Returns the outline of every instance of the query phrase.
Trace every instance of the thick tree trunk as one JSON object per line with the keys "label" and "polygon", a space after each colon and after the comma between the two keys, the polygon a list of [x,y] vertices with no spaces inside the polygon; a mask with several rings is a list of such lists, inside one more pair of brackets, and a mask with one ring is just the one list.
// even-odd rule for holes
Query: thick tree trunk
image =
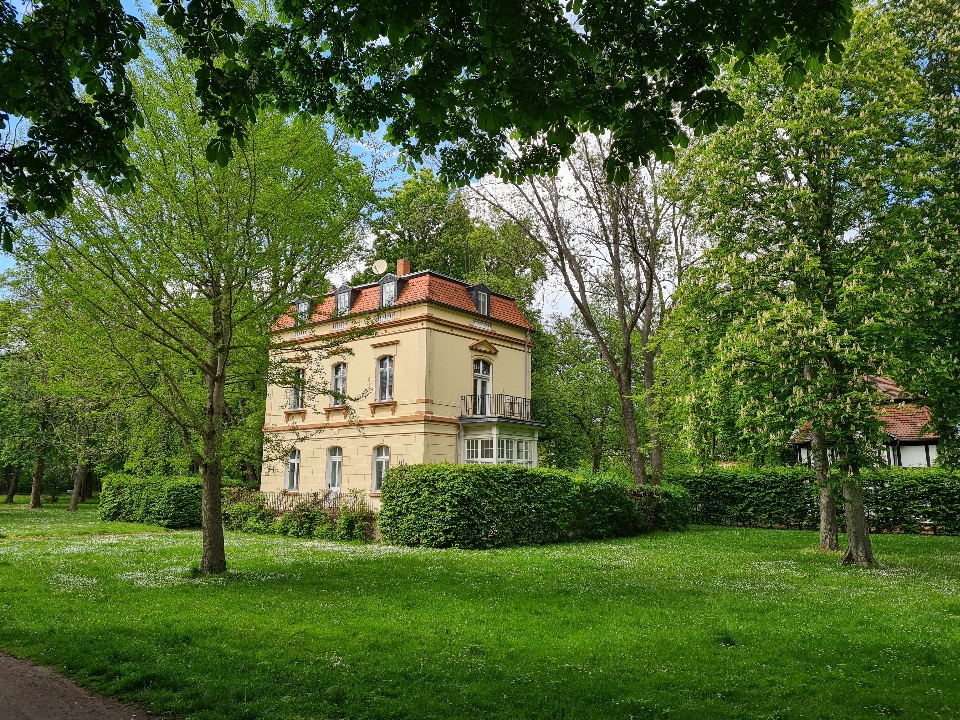
{"label": "thick tree trunk", "polygon": [[85,502],[93,497],[93,472],[89,465],[85,466],[85,470],[80,501]]}
{"label": "thick tree trunk", "polygon": [[664,468],[663,457],[663,449],[661,437],[659,430],[659,415],[654,394],[655,382],[655,363],[656,353],[644,350],[644,363],[643,374],[645,390],[645,401],[648,429],[651,445],[651,484],[659,484],[662,480]]}
{"label": "thick tree trunk", "polygon": [[203,541],[201,569],[204,574],[219,574],[226,570],[224,535],[222,520],[221,495],[222,468],[221,445],[225,407],[224,393],[225,387],[225,359],[217,350],[211,348],[211,364],[217,371],[207,378],[207,408],[203,438],[202,493],[202,529]]}
{"label": "thick tree trunk", "polygon": [[812,429],[810,433],[812,457],[819,497],[820,519],[820,549],[827,551],[839,551],[839,536],[836,513],[836,502],[829,474],[829,466],[825,436],[822,430]]}
{"label": "thick tree trunk", "polygon": [[67,512],[73,512],[77,511],[79,501],[82,493],[83,481],[86,471],[85,457],[87,442],[87,436],[86,427],[82,426],[81,448],[78,454],[77,463],[74,480],[73,490],[69,507]]}
{"label": "thick tree trunk", "polygon": [[857,477],[845,478],[843,482],[843,490],[848,546],[841,562],[846,565],[855,565],[868,567],[876,564],[873,554],[863,499],[863,495]]}
{"label": "thick tree trunk", "polygon": [[645,464],[645,460],[641,452],[636,424],[634,401],[632,396],[629,392],[625,393],[622,388],[619,394],[624,427],[634,482],[638,484],[646,484],[648,480]]}
{"label": "thick tree trunk", "polygon": [[4,470],[4,481],[6,484],[6,504],[13,504],[19,478],[19,466],[15,466],[7,465]]}
{"label": "thick tree trunk", "polygon": [[41,493],[43,481],[44,467],[44,458],[42,450],[37,457],[32,479],[30,504],[29,507],[33,509],[42,508]]}

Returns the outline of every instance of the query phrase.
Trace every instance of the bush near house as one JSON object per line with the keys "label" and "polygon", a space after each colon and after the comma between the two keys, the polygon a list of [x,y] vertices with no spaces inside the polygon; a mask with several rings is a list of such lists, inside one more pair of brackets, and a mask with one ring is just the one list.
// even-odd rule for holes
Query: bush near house
{"label": "bush near house", "polygon": [[424,464],[390,468],[384,481],[378,524],[384,541],[401,545],[476,549],[634,535],[656,529],[683,529],[690,520],[689,493],[680,486],[638,487],[612,476],[599,474],[584,479],[563,471],[507,465]]}
{"label": "bush near house", "polygon": [[[818,526],[819,514],[813,470],[809,468],[795,466],[762,468],[738,467],[725,468],[711,467],[694,470],[674,470],[667,473],[669,481],[687,488],[692,496],[693,520],[697,524],[810,529]],[[938,468],[882,468],[863,471],[864,500],[873,532],[916,532],[931,531],[937,534],[960,534],[960,473]],[[842,502],[838,495],[838,522],[844,522]]]}
{"label": "bush near house", "polygon": [[223,515],[225,529],[252,533],[282,535],[293,537],[349,541],[355,540],[372,541],[377,538],[376,515],[368,508],[361,494],[342,495],[331,506],[331,499],[327,493],[317,493],[303,496],[303,500],[291,506],[280,509],[269,506],[266,493],[235,490],[229,490],[224,492]]}
{"label": "bush near house", "polygon": [[118,473],[104,477],[98,508],[98,517],[102,520],[114,520],[157,525],[168,528],[197,528],[201,526],[202,510],[202,479],[197,477],[139,477]]}

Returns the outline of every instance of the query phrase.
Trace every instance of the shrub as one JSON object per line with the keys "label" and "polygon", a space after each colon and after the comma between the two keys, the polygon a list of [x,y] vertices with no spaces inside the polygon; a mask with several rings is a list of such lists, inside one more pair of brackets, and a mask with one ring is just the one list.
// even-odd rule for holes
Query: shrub
{"label": "shrub", "polygon": [[[764,468],[739,467],[678,471],[669,473],[671,480],[687,488],[692,496],[693,521],[702,524],[776,527],[817,528],[819,521],[817,490],[812,469],[796,466]],[[874,532],[917,532],[926,527],[939,534],[960,534],[960,473],[938,468],[884,468],[863,471],[861,477],[868,520]],[[838,497],[838,523],[844,520],[842,498]]]}
{"label": "shrub", "polygon": [[331,508],[331,498],[328,493],[319,493],[296,497],[296,504],[292,504],[293,499],[279,506],[275,503],[267,504],[267,494],[234,488],[224,490],[223,515],[225,529],[246,532],[276,534],[301,538],[372,541],[377,538],[376,515],[368,509],[362,496],[355,493],[333,499],[334,504]]}
{"label": "shrub", "polygon": [[578,494],[575,506],[571,534],[575,538],[596,539],[633,535],[653,529],[652,515],[649,523],[642,520],[643,513],[638,513],[638,505],[631,493],[631,486],[620,478],[610,474],[597,474],[584,478],[575,478],[575,485]]}
{"label": "shrub", "polygon": [[195,528],[201,526],[202,510],[202,479],[194,477],[161,477],[143,478],[117,473],[104,478],[98,508],[98,517],[102,520],[116,520],[157,525],[169,528]]}
{"label": "shrub", "polygon": [[393,467],[389,470],[384,480],[381,497],[382,507],[378,518],[379,530],[386,541],[395,544],[434,547],[484,548],[552,542],[568,537],[574,514],[576,489],[570,475],[561,471],[542,469],[530,469],[513,465],[474,465],[426,464]]}

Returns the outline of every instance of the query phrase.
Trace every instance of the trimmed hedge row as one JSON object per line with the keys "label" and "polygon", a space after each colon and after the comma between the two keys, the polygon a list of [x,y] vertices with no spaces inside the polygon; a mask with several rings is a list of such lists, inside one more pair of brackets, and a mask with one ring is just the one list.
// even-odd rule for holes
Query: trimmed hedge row
{"label": "trimmed hedge row", "polygon": [[392,467],[384,480],[378,524],[383,540],[394,544],[431,547],[486,548],[547,543],[573,539],[602,538],[638,534],[659,527],[681,530],[690,520],[689,494],[681,487],[635,487],[612,477],[600,475],[584,479],[559,470],[504,465],[427,464]]}
{"label": "trimmed hedge row", "polygon": [[201,526],[202,516],[202,479],[197,477],[153,477],[143,478],[119,473],[104,477],[98,507],[98,517],[102,520],[115,520],[156,525],[168,528],[197,528]]}
{"label": "trimmed hedge row", "polygon": [[[687,488],[692,498],[694,522],[698,524],[812,529],[818,526],[820,517],[813,469],[795,466],[775,468],[711,467],[696,470],[672,471],[666,474],[669,481]],[[864,471],[862,475],[865,507],[873,532],[896,532],[915,533],[927,529],[937,534],[960,534],[960,473],[938,468],[884,468]],[[838,486],[838,522],[844,523],[843,505]]]}

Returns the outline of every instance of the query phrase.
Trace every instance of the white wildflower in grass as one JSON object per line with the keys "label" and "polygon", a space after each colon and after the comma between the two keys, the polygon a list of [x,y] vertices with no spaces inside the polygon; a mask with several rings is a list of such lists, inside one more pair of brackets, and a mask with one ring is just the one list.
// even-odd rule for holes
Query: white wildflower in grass
{"label": "white wildflower in grass", "polygon": [[98,578],[72,573],[54,573],[49,577],[48,582],[53,592],[58,593],[87,592],[96,587],[99,582]]}

